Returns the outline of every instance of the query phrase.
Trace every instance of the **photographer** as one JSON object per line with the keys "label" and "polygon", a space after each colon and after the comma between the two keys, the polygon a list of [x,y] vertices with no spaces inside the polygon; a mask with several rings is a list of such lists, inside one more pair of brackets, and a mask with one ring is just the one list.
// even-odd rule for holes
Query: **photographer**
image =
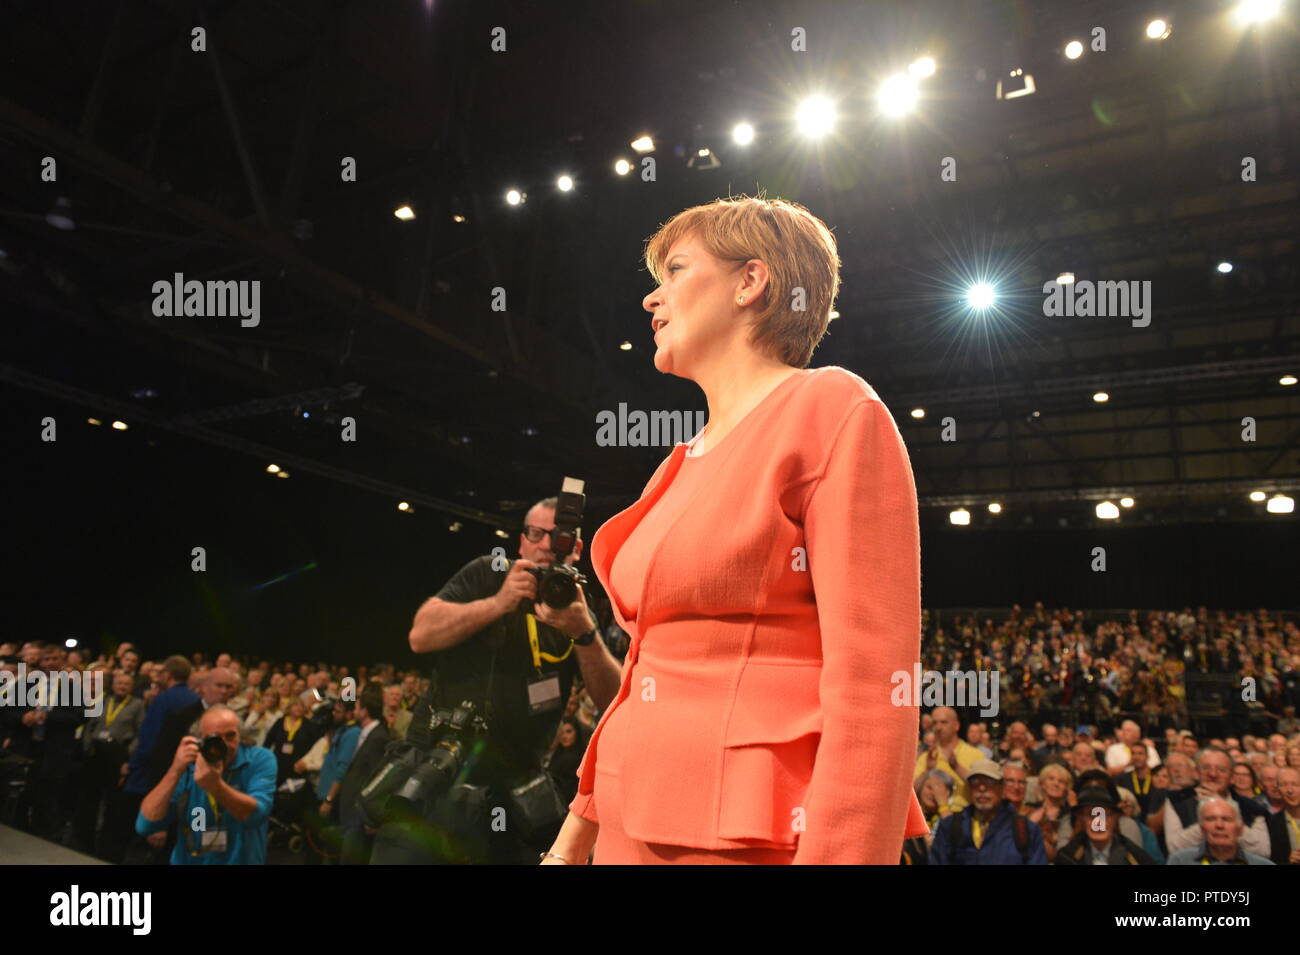
{"label": "photographer", "polygon": [[[464,567],[415,614],[409,646],[417,653],[435,653],[435,680],[416,706],[406,739],[418,747],[428,747],[428,728],[435,709],[447,709],[467,700],[480,707],[489,729],[471,781],[487,787],[488,808],[507,807],[507,829],[475,830],[467,838],[483,840],[459,856],[475,862],[534,863],[552,839],[544,833],[520,833],[510,801],[510,790],[523,779],[540,775],[551,785],[541,766],[579,671],[593,699],[602,709],[612,701],[620,683],[620,667],[597,636],[597,628],[580,585],[574,602],[558,611],[538,601],[537,568],[548,568],[556,561],[552,532],[556,530],[557,498],[547,498],[530,508],[519,541],[520,559],[506,567],[501,555],[476,558]],[[583,554],[580,539],[563,561],[571,565]],[[566,814],[562,802],[552,828],[557,831]]]}
{"label": "photographer", "polygon": [[136,823],[137,832],[144,837],[175,825],[178,838],[170,859],[172,865],[265,865],[269,817],[275,785],[276,760],[268,749],[241,746],[239,716],[222,704],[210,706],[199,721],[202,740],[184,736],[163,779],[144,797]]}

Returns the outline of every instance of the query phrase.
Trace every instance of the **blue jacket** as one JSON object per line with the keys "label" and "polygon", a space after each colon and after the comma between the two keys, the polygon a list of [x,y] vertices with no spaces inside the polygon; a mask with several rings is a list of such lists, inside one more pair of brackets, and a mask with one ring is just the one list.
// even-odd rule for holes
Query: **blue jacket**
{"label": "blue jacket", "polygon": [[150,790],[148,770],[152,753],[166,719],[170,714],[195,703],[200,699],[186,684],[180,684],[160,693],[148,707],[138,735],[138,741],[129,761],[129,772],[124,791],[144,795]]}
{"label": "blue jacket", "polygon": [[928,865],[1048,865],[1041,828],[1031,820],[1024,818],[1027,840],[1025,857],[1015,842],[1015,819],[1018,814],[1010,802],[1004,799],[998,808],[983,837],[981,846],[977,849],[971,837],[971,823],[974,817],[974,806],[969,806],[941,821],[930,849]]}
{"label": "blue jacket", "polygon": [[[229,786],[256,799],[256,809],[247,819],[240,821],[219,805],[214,808],[210,794],[196,784],[192,764],[177,783],[164,819],[155,822],[147,819],[142,812],[137,815],[136,831],[145,836],[177,826],[178,838],[170,859],[171,865],[265,865],[268,836],[268,821],[274,797],[277,763],[273,753],[262,747],[240,745],[238,755],[225,778]],[[226,835],[226,851],[194,853],[201,847],[202,833],[193,831],[191,827],[196,818],[202,818],[207,831],[224,830]],[[202,809],[202,814],[195,814],[195,809]]]}
{"label": "blue jacket", "polygon": [[331,736],[328,750],[323,760],[317,786],[317,795],[322,801],[328,796],[331,786],[336,782],[342,781],[353,758],[361,732],[360,726],[350,725],[335,728]]}

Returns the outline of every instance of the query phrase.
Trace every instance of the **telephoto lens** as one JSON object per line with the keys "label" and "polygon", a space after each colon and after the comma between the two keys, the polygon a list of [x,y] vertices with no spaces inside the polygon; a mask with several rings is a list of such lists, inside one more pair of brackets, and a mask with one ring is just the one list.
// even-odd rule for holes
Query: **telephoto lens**
{"label": "telephoto lens", "polygon": [[210,764],[222,763],[226,761],[229,752],[226,742],[218,735],[213,734],[203,738],[200,744],[200,753],[205,761]]}

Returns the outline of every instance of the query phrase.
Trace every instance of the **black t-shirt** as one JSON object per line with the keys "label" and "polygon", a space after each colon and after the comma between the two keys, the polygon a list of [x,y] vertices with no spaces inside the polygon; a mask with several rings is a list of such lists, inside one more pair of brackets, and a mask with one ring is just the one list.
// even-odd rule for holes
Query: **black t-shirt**
{"label": "black t-shirt", "polygon": [[[558,702],[545,712],[530,713],[528,685],[540,675],[534,667],[527,626],[527,613],[533,610],[531,603],[523,600],[517,608],[455,646],[432,654],[434,704],[439,708],[449,708],[470,699],[481,709],[487,700],[490,671],[492,686],[491,711],[486,714],[489,726],[488,743],[482,755],[477,776],[482,779],[509,778],[540,768],[542,757],[552,742],[578,670],[577,656],[567,636],[537,619],[539,651],[557,657],[568,655],[560,664],[541,660],[540,676],[558,676],[560,694]],[[468,562],[435,596],[451,603],[468,603],[490,597],[499,591],[507,571],[492,569],[493,558],[487,555]],[[430,700],[427,693],[415,707],[411,728],[419,739],[418,726],[428,725]]]}

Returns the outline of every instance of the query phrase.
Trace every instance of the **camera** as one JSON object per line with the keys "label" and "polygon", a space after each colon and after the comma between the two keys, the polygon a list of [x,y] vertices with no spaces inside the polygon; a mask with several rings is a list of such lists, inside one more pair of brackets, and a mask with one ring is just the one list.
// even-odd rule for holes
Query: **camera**
{"label": "camera", "polygon": [[566,476],[563,481],[561,491],[557,498],[555,527],[550,536],[555,559],[550,566],[530,570],[537,580],[537,599],[555,610],[565,609],[577,599],[577,585],[587,583],[586,578],[574,568],[565,563],[578,539],[585,504],[584,481]]}
{"label": "camera", "polygon": [[224,763],[228,758],[229,750],[227,745],[221,736],[213,734],[205,737],[199,743],[200,753],[205,761],[210,764]]}
{"label": "camera", "polygon": [[487,722],[472,701],[463,701],[453,709],[432,710],[428,724],[417,731],[413,724],[407,738],[428,740],[430,745],[422,749],[409,745],[401,747],[361,791],[361,806],[368,826],[377,827],[390,819],[423,818],[432,811],[438,800],[462,774],[467,776],[488,732]]}

